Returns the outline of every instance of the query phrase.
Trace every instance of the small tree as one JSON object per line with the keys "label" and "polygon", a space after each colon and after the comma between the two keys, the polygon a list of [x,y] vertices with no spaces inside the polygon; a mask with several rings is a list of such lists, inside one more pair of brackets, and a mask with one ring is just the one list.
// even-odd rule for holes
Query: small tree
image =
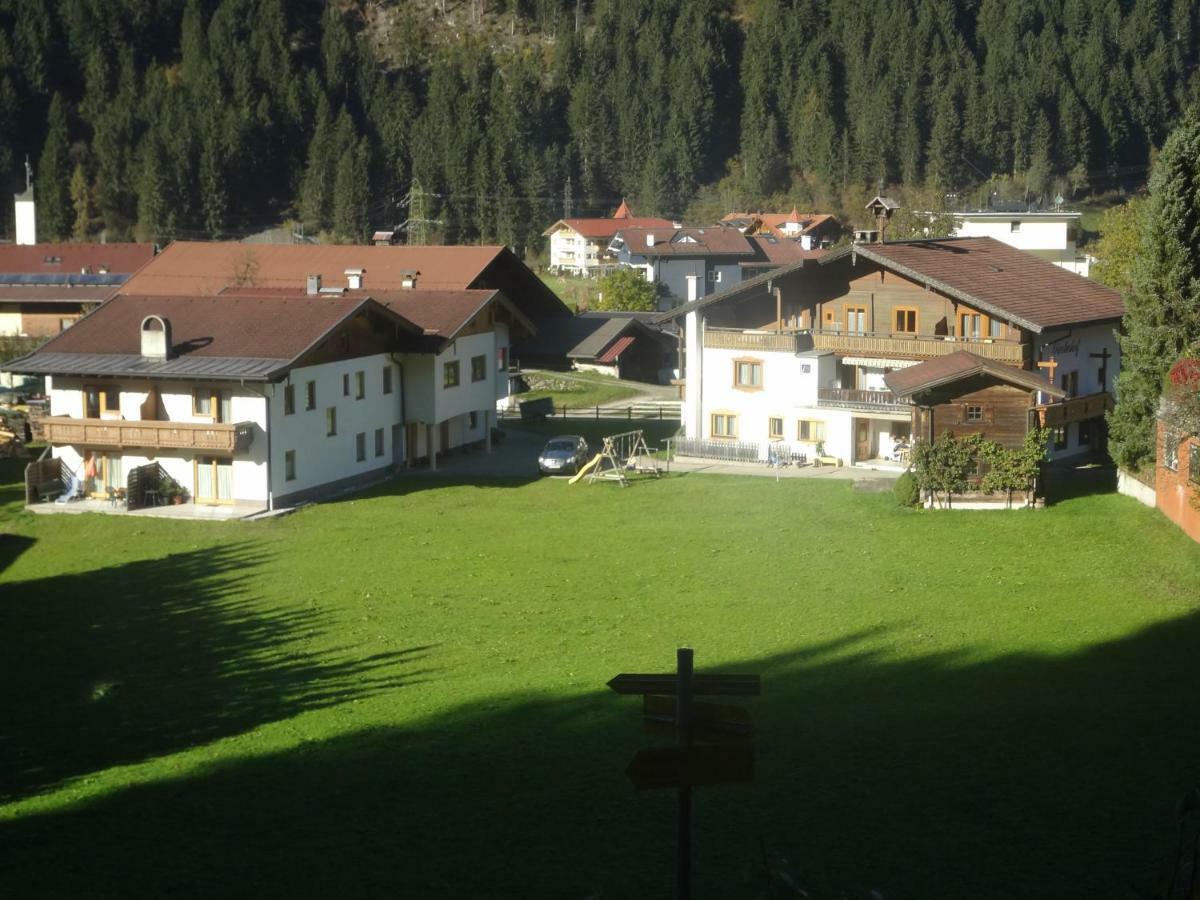
{"label": "small tree", "polygon": [[947,431],[941,434],[932,442],[920,439],[915,442],[913,452],[913,470],[922,491],[928,492],[933,500],[937,502],[939,492],[946,494],[945,506],[950,509],[952,502],[952,494],[966,492],[970,477],[976,470],[980,456],[986,442],[980,435],[969,435],[959,438]]}
{"label": "small tree", "polygon": [[1015,491],[1025,491],[1030,498],[1034,492],[1042,462],[1045,458],[1049,433],[1047,429],[1035,428],[1028,432],[1021,448],[1009,450],[992,441],[983,442],[982,454],[989,467],[981,481],[981,487],[986,493],[1005,492],[1008,508],[1012,506],[1012,496]]}
{"label": "small tree", "polygon": [[657,291],[654,285],[649,282],[635,269],[621,269],[601,278],[598,283],[599,297],[596,307],[601,310],[618,311],[655,311],[657,307]]}

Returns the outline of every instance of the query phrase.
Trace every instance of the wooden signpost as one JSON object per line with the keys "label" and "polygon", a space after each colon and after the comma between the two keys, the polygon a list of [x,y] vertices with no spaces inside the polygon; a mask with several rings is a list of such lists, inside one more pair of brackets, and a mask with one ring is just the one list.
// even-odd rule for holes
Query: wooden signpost
{"label": "wooden signpost", "polygon": [[755,696],[761,691],[759,675],[693,675],[693,651],[689,648],[677,649],[677,671],[673,674],[620,674],[607,683],[618,694],[643,696],[643,718],[649,723],[674,724],[677,746],[640,749],[625,771],[637,790],[675,788],[678,792],[676,867],[676,898],[684,900],[691,898],[691,789],[698,786],[750,782],[754,776],[753,746],[746,745],[723,746],[696,742],[720,736],[747,736],[753,733],[753,724],[747,711],[739,706],[694,701],[694,695],[723,696]]}

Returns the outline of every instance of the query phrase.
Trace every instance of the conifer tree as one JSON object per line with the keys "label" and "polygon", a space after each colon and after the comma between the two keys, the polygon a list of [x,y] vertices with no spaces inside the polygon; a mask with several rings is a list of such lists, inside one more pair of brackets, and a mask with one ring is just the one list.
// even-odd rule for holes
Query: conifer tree
{"label": "conifer tree", "polygon": [[73,171],[70,184],[70,196],[74,215],[72,231],[72,238],[76,241],[85,242],[91,239],[94,226],[94,213],[92,205],[91,190],[83,164],[78,162]]}
{"label": "conifer tree", "polygon": [[55,93],[51,101],[47,117],[48,129],[36,173],[36,196],[39,237],[51,240],[61,240],[70,236],[72,221],[70,195],[71,167],[69,157],[69,142],[66,103],[61,94]]}
{"label": "conifer tree", "polygon": [[1195,174],[1200,171],[1200,116],[1194,108],[1167,140],[1153,170],[1140,250],[1134,265],[1132,290],[1126,295],[1121,371],[1116,382],[1117,405],[1109,417],[1111,454],[1120,465],[1136,470],[1151,461],[1154,455],[1154,420],[1165,374],[1184,349],[1200,339],[1200,185]]}

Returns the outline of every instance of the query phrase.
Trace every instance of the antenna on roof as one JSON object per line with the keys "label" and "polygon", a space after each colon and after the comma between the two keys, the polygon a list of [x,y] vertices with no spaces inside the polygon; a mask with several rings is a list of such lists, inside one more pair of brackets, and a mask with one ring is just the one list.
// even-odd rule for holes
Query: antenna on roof
{"label": "antenna on roof", "polygon": [[33,171],[30,163],[28,154],[27,153],[25,158],[26,186],[27,192],[32,186]]}

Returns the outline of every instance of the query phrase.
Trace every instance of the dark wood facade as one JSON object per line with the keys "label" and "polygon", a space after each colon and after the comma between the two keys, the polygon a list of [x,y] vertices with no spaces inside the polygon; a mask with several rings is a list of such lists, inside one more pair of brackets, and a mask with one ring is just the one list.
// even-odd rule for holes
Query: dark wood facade
{"label": "dark wood facade", "polygon": [[981,375],[948,384],[913,397],[913,432],[915,437],[933,440],[945,432],[958,436],[978,434],[1007,448],[1015,449],[1021,446],[1029,429],[1035,397],[1033,392]]}
{"label": "dark wood facade", "polygon": [[856,342],[846,350],[857,355],[904,355],[904,342],[931,338],[945,342],[945,352],[1003,344],[1013,349],[1002,358],[1011,364],[1029,367],[1032,335],[1021,328],[962,303],[936,293],[861,257],[855,264],[848,259],[829,266],[812,265],[780,276],[769,291],[757,292],[737,301],[712,307],[706,313],[708,326],[775,331],[811,331],[816,334],[852,338],[865,335],[886,339],[878,351],[864,350]]}

